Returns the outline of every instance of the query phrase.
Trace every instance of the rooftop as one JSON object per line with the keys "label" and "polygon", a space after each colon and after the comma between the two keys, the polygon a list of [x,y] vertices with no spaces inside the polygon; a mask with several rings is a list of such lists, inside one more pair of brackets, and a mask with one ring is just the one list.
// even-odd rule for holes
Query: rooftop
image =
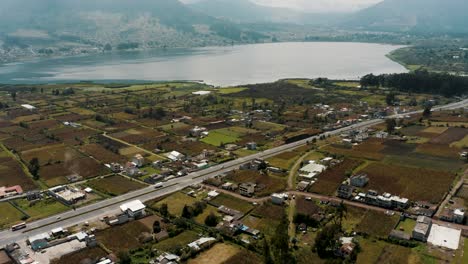
{"label": "rooftop", "polygon": [[458,249],[459,243],[460,242],[461,230],[446,227],[434,224],[432,228],[427,241],[432,244],[434,245],[443,247],[455,250]]}
{"label": "rooftop", "polygon": [[128,210],[135,212],[138,211],[145,209],[147,207],[139,200],[135,200],[130,202],[122,204],[120,207],[120,209],[124,212]]}

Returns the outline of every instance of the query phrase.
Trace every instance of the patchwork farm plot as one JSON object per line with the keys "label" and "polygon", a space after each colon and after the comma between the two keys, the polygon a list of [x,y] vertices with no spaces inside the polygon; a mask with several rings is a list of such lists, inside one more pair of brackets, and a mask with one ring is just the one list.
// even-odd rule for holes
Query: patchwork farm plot
{"label": "patchwork farm plot", "polygon": [[115,176],[106,177],[102,179],[96,179],[88,182],[87,185],[92,188],[106,195],[115,196],[120,195],[132,191],[146,187],[147,185],[141,183],[135,180],[130,180],[122,176],[118,175],[113,175]]}

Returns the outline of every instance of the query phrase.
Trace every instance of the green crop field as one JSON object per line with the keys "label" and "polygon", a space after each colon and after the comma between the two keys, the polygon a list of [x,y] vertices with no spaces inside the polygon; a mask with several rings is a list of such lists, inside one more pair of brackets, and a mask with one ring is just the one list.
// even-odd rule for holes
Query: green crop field
{"label": "green crop field", "polygon": [[34,203],[31,203],[25,199],[15,200],[15,203],[31,217],[27,221],[30,221],[48,217],[68,210],[69,208],[56,200],[52,198],[47,198]]}
{"label": "green crop field", "polygon": [[162,204],[166,204],[168,205],[168,209],[170,214],[176,216],[180,216],[182,213],[183,207],[186,205],[190,205],[194,204],[197,200],[197,199],[190,196],[181,192],[177,192],[173,194],[172,194],[164,199],[152,205],[153,208],[159,208]]}
{"label": "green crop field", "polygon": [[14,224],[18,222],[21,222],[21,219],[24,215],[18,210],[14,207],[8,203],[4,202],[0,203],[0,213],[1,211],[0,218],[0,229],[7,228]]}

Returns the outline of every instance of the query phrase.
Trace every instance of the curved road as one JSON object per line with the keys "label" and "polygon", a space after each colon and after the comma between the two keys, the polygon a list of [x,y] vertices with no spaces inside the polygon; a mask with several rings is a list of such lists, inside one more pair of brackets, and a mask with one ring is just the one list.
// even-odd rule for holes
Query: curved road
{"label": "curved road", "polygon": [[[52,229],[60,227],[65,228],[99,218],[120,211],[119,206],[123,203],[137,199],[145,202],[183,189],[191,185],[200,183],[204,180],[235,169],[242,164],[246,163],[258,158],[265,159],[283,152],[290,151],[306,144],[313,139],[317,139],[321,136],[327,136],[338,135],[346,131],[370,127],[385,121],[382,119],[375,119],[366,121],[346,127],[324,133],[316,136],[292,143],[284,145],[245,157],[234,160],[200,171],[192,173],[184,177],[174,179],[164,183],[165,187],[158,189],[151,186],[116,197],[112,198],[89,205],[54,216],[29,223],[27,229],[21,230],[14,232],[7,230],[0,232],[0,248],[9,243],[20,241],[37,234],[48,232]],[[433,108],[433,110],[449,110],[468,106],[468,98],[463,101]],[[413,111],[415,112],[405,113],[404,115],[421,113],[423,111]],[[395,115],[388,118],[394,118],[401,117],[401,115]]]}

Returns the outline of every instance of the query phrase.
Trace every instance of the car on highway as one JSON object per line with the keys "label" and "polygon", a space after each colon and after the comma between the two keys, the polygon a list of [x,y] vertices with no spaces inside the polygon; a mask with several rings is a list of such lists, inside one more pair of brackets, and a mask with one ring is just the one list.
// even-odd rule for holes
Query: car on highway
{"label": "car on highway", "polygon": [[161,182],[157,183],[154,185],[155,190],[156,189],[161,188],[163,187],[163,183]]}

